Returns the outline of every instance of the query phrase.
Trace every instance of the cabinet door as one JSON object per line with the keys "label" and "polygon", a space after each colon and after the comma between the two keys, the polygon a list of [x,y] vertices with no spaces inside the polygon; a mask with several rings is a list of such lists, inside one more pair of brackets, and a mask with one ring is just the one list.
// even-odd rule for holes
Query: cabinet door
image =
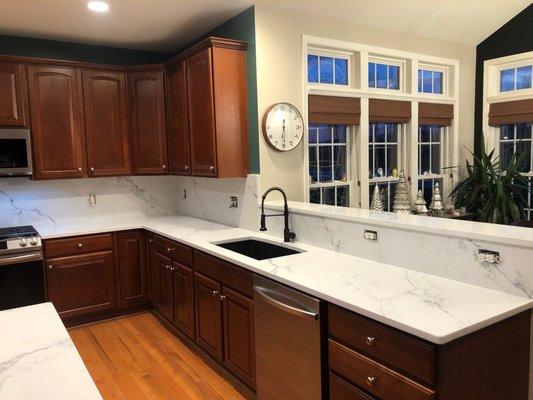
{"label": "cabinet door", "polygon": [[195,335],[194,295],[194,277],[192,269],[185,266],[175,261],[173,265],[174,295],[174,322],[179,329],[192,339],[194,339]]}
{"label": "cabinet door", "polygon": [[207,49],[186,60],[186,72],[189,126],[191,148],[192,170],[192,174],[198,176],[217,176],[216,143],[216,136],[214,114],[214,106],[212,72],[212,62],[211,49]]}
{"label": "cabinet door", "polygon": [[154,266],[156,277],[156,299],[155,303],[156,308],[164,317],[170,321],[173,317],[173,295],[172,284],[173,286],[172,277],[172,260],[156,251],[154,258]]}
{"label": "cabinet door", "polygon": [[196,340],[198,345],[215,358],[221,361],[223,360],[222,320],[222,310],[220,298],[221,284],[198,273],[194,273],[195,287],[196,328]]}
{"label": "cabinet door", "polygon": [[129,151],[127,113],[126,74],[121,71],[95,70],[83,70],[83,86],[88,164],[90,176],[126,175],[131,173],[131,167]]}
{"label": "cabinet door", "polygon": [[223,289],[223,312],[224,334],[224,363],[228,369],[237,375],[250,386],[255,387],[255,351],[254,328],[254,309],[252,300],[225,287]]}
{"label": "cabinet door", "polygon": [[154,71],[137,71],[128,73],[129,87],[130,113],[133,165],[134,174],[167,174],[167,140],[166,131],[165,108],[164,76],[163,71]]}
{"label": "cabinet door", "polygon": [[99,252],[47,260],[46,264],[48,293],[49,300],[53,303],[61,317],[70,317],[115,308],[115,275],[112,251]]}
{"label": "cabinet door", "polygon": [[23,127],[28,126],[28,113],[26,87],[26,78],[23,64],[4,62],[0,64],[0,127]]}
{"label": "cabinet door", "polygon": [[184,63],[179,63],[171,69],[167,71],[167,106],[168,128],[169,158],[169,172],[173,174],[184,175],[191,175],[190,142],[187,108],[187,99],[185,69]]}
{"label": "cabinet door", "polygon": [[131,232],[122,232],[118,233],[119,250],[119,305],[124,306],[145,303],[147,296],[147,274],[145,258],[145,250],[143,234],[139,231],[133,231]]}
{"label": "cabinet door", "polygon": [[81,80],[81,74],[79,70],[72,68],[37,66],[27,66],[33,144],[34,170],[34,178],[41,179],[74,178],[83,176],[85,167],[84,146],[83,107]]}

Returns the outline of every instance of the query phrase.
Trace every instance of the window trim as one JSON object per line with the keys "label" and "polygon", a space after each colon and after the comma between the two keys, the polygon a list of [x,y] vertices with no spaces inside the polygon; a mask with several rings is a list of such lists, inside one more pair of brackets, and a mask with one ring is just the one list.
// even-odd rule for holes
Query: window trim
{"label": "window trim", "polygon": [[[353,77],[352,60],[353,56],[349,52],[341,51],[334,51],[311,47],[307,49],[307,52],[305,58],[305,80],[308,86],[312,87],[321,88],[349,88],[353,87]],[[308,60],[307,55],[314,55],[319,57],[329,57],[335,59],[335,58],[347,60],[347,84],[335,84],[335,67],[333,67],[333,83],[320,83],[320,66],[319,69],[319,74],[318,78],[319,82],[308,82]]]}
{"label": "window trim", "polygon": [[[448,97],[449,93],[449,81],[450,67],[431,64],[429,63],[419,62],[416,71],[416,91],[418,95],[436,98]],[[442,93],[434,93],[420,92],[418,89],[418,76],[419,70],[425,70],[435,72],[440,72],[443,74],[442,81]]]}
{"label": "window trim", "polygon": [[[404,60],[374,55],[369,55],[366,64],[367,78],[363,85],[369,92],[373,92],[382,94],[387,93],[391,93],[395,94],[400,93],[406,93],[406,60]],[[395,66],[399,67],[399,88],[397,89],[369,87],[368,71],[369,63],[384,64],[388,66]],[[387,87],[389,83],[388,69],[387,70]],[[377,82],[377,69],[376,71],[376,84]]]}
{"label": "window trim", "polygon": [[[527,66],[531,66],[533,70],[533,59],[524,59],[524,60],[517,62],[498,65],[496,69],[496,79],[497,91],[500,95],[507,94],[515,92],[520,92],[518,93],[522,94],[530,92],[533,92],[533,71],[532,73],[532,87],[528,88],[518,89],[516,87],[516,79],[517,69],[523,67]],[[501,71],[510,69],[515,69],[515,89],[507,91],[501,91]]]}

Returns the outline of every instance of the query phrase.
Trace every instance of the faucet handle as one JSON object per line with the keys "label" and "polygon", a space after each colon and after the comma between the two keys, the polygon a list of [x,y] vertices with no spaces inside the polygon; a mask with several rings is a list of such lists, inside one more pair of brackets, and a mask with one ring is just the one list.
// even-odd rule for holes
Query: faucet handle
{"label": "faucet handle", "polygon": [[266,217],[264,213],[261,213],[260,232],[261,231],[267,231],[266,224]]}

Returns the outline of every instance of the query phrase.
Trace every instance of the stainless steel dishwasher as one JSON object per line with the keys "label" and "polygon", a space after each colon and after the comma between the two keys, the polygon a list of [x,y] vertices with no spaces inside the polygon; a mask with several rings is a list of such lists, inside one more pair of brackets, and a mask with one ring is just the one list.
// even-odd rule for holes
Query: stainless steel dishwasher
{"label": "stainless steel dishwasher", "polygon": [[254,277],[254,300],[257,390],[258,400],[320,400],[322,396],[320,301],[316,299],[261,277]]}

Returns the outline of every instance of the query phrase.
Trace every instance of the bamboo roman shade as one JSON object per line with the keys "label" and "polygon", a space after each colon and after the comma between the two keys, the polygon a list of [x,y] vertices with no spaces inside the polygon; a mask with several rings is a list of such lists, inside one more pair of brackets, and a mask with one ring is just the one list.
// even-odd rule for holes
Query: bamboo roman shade
{"label": "bamboo roman shade", "polygon": [[379,122],[402,123],[408,122],[411,118],[411,103],[407,101],[401,101],[377,99],[370,99],[369,104],[369,118],[370,122]]}
{"label": "bamboo roman shade", "polygon": [[430,125],[447,126],[451,126],[453,118],[454,109],[452,104],[423,103],[419,103],[418,120],[419,125]]}
{"label": "bamboo roman shade", "polygon": [[499,126],[507,124],[524,123],[533,123],[533,99],[527,99],[525,100],[520,100],[498,103],[493,103],[490,105],[489,116],[489,126]]}
{"label": "bamboo roman shade", "polygon": [[309,122],[313,124],[351,125],[359,125],[360,121],[360,98],[309,95],[308,100]]}

